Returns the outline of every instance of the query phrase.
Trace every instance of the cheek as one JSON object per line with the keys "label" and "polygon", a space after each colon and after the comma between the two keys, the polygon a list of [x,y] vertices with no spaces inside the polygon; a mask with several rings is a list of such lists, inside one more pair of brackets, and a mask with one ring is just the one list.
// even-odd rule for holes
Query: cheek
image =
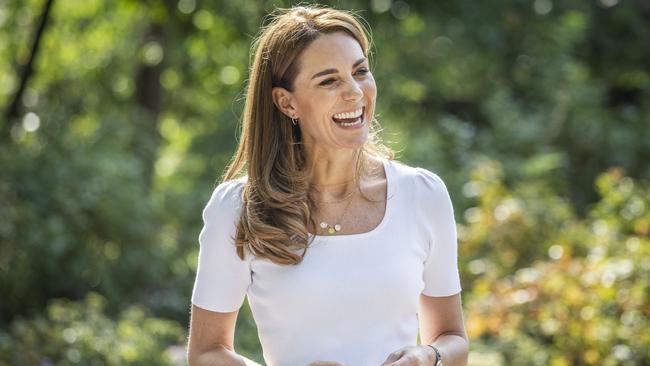
{"label": "cheek", "polygon": [[377,94],[377,90],[374,78],[370,77],[364,82],[363,86],[364,94],[369,95],[374,102],[374,100]]}
{"label": "cheek", "polygon": [[298,108],[303,116],[303,118],[311,119],[323,112],[323,103],[316,103],[313,101],[322,101],[327,99],[329,97],[323,93],[312,93],[310,94],[304,94],[298,101]]}

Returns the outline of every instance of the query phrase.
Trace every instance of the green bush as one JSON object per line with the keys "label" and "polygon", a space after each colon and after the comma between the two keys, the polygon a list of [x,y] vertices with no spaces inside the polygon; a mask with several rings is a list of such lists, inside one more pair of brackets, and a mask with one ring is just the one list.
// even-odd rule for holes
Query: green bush
{"label": "green bush", "polygon": [[63,299],[51,301],[44,314],[28,319],[17,319],[13,321],[7,332],[0,333],[0,365],[55,365],[59,366],[83,364],[88,365],[173,365],[174,357],[178,357],[177,352],[172,352],[170,346],[184,343],[184,330],[175,322],[149,316],[143,306],[132,306],[121,312],[115,322],[104,314],[105,300],[101,295],[91,293],[83,301],[75,302]]}
{"label": "green bush", "polygon": [[[482,249],[466,268],[470,291],[466,303],[467,326],[475,351],[472,365],[483,365],[480,355],[493,355],[493,364],[514,365],[637,365],[650,363],[650,296],[650,187],[640,185],[616,169],[600,176],[596,184],[601,200],[593,206],[585,219],[579,219],[557,203],[558,197],[540,194],[540,188],[528,183],[525,191],[537,191],[537,200],[528,200],[518,187],[511,192],[494,189],[502,186],[499,181],[481,181],[491,192],[473,214],[483,218],[498,212],[496,201],[518,200],[522,206],[519,212],[500,221],[476,220],[465,227],[461,238],[463,251]],[[501,266],[504,251],[522,252],[516,247],[535,248],[528,259],[519,261],[525,266]],[[531,220],[540,212],[556,215],[556,225],[544,225],[547,220]],[[502,231],[519,233],[503,237],[497,234]],[[524,225],[533,221],[538,225]]]}

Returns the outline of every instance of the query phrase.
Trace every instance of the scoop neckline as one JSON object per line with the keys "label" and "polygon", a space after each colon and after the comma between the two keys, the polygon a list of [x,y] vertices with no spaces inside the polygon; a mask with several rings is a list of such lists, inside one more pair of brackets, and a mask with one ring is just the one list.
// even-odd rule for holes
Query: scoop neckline
{"label": "scoop neckline", "polygon": [[393,188],[392,173],[390,170],[390,161],[385,158],[381,158],[386,178],[386,203],[382,219],[378,225],[368,231],[360,233],[336,235],[319,235],[309,234],[310,239],[314,237],[314,241],[333,241],[355,239],[367,237],[375,234],[381,230],[388,220],[391,212],[391,198],[393,195]]}

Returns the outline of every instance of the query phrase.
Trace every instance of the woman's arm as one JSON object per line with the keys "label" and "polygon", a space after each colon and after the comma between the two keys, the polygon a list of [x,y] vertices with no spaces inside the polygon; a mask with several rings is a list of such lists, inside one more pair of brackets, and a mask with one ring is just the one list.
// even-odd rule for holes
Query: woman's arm
{"label": "woman's arm", "polygon": [[209,311],[196,306],[192,304],[190,327],[190,334],[188,342],[188,364],[191,366],[261,366],[255,362],[235,353],[233,344],[235,327],[238,311],[225,313]]}
{"label": "woman's arm", "polygon": [[444,366],[466,365],[469,349],[468,339],[465,331],[462,311],[461,298],[460,293],[446,297],[432,297],[424,295],[420,295],[420,310],[419,315],[420,337],[422,345],[426,345],[430,344],[436,347],[441,354]]}
{"label": "woman's arm", "polygon": [[382,365],[399,366],[434,366],[436,355],[432,348],[426,345],[432,345],[436,347],[441,355],[443,366],[466,366],[469,349],[467,337],[464,328],[460,293],[446,297],[432,297],[421,294],[419,320],[421,345],[404,347],[390,354]]}

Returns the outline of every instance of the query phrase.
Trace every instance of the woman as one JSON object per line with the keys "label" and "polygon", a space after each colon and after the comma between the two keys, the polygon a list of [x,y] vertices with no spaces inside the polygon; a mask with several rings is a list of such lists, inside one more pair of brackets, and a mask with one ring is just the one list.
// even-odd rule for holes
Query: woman
{"label": "woman", "polygon": [[[239,148],[222,182],[215,190],[203,213],[204,227],[200,235],[199,265],[194,289],[188,353],[190,365],[255,365],[233,350],[234,327],[238,311],[247,294],[257,326],[267,365],[466,365],[468,346],[462,318],[459,281],[456,260],[456,233],[451,202],[443,181],[432,172],[396,163],[372,132],[377,89],[368,62],[369,43],[364,29],[352,15],[338,10],[316,7],[296,7],[280,13],[258,38],[251,69]],[[415,345],[419,326],[421,345]]]}

